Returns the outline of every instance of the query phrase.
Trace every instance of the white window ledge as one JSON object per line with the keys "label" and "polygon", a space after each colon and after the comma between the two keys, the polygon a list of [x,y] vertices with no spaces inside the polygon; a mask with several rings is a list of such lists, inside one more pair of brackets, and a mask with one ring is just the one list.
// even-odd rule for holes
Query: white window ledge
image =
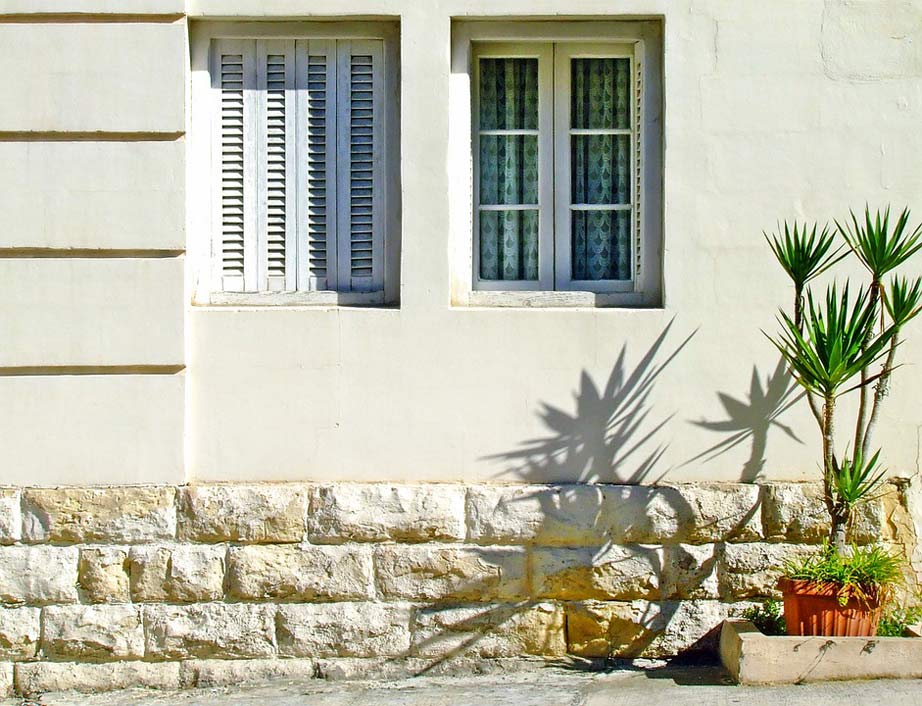
{"label": "white window ledge", "polygon": [[357,293],[353,292],[341,293],[333,291],[317,291],[313,292],[212,292],[206,306],[266,307],[279,306],[299,307],[308,306],[326,307],[333,306],[380,306],[385,304],[385,296],[383,292],[369,293]]}
{"label": "white window ledge", "polygon": [[635,307],[641,307],[647,304],[642,293],[599,293],[584,291],[481,291],[466,292],[465,301],[457,302],[456,305],[474,307],[561,308]]}

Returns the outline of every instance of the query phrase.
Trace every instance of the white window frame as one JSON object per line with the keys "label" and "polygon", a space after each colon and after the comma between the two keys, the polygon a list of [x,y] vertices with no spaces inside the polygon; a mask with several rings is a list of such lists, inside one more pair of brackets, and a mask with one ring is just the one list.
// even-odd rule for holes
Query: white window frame
{"label": "white window frame", "polygon": [[[599,306],[658,307],[663,305],[662,150],[662,30],[658,21],[571,21],[549,22],[459,21],[453,26],[452,75],[468,77],[466,85],[454,83],[452,101],[452,152],[458,164],[463,149],[467,156],[469,192],[452,198],[452,303],[461,306]],[[632,229],[632,280],[578,281],[571,280],[570,208],[570,59],[576,57],[621,57],[631,58],[633,90],[631,122],[632,152],[635,156],[631,187]],[[486,56],[545,56],[539,63],[539,184],[540,201],[539,282],[482,281],[479,277],[479,104],[479,58]],[[540,74],[550,51],[553,76],[552,100],[541,100],[545,88]],[[543,133],[547,112],[552,112],[550,136]],[[463,114],[458,107],[465,98],[470,109]],[[553,169],[546,169],[547,155],[553,153]],[[551,194],[546,196],[548,175],[552,175]],[[470,215],[466,220],[459,215],[465,208]]]}
{"label": "white window frame", "polygon": [[[376,21],[248,22],[244,21],[195,21],[191,27],[192,101],[189,160],[189,226],[195,233],[204,232],[209,237],[190,239],[189,255],[194,259],[192,291],[193,303],[197,305],[280,306],[380,305],[397,303],[399,299],[400,253],[400,186],[399,27],[395,22]],[[376,291],[292,290],[292,282],[305,280],[306,259],[300,256],[307,245],[291,229],[286,242],[299,253],[287,270],[285,283],[266,283],[265,292],[226,291],[222,280],[220,240],[220,181],[216,167],[216,152],[219,92],[212,87],[212,59],[214,42],[263,41],[268,46],[276,40],[316,43],[320,46],[351,41],[357,43],[378,40],[365,48],[383,47],[382,120],[376,122],[375,139],[383,138],[380,158],[375,164],[381,186],[374,195],[376,208],[380,207],[384,244],[374,252],[375,263],[383,273],[383,289]],[[298,200],[297,211],[304,213],[306,169],[291,169],[293,198]],[[341,72],[348,69],[348,63],[340,62],[334,50],[328,70]],[[298,140],[302,140],[305,126],[297,125]],[[259,201],[265,198],[264,191],[252,189]],[[330,178],[349,178],[329,170]],[[327,257],[335,260],[337,254],[330,248]],[[337,238],[335,247],[343,249],[342,238]],[[340,101],[349,98],[344,92],[339,92]],[[299,103],[307,98],[302,92],[297,98]],[[282,286],[289,291],[271,291]],[[263,206],[256,204],[256,214]]]}

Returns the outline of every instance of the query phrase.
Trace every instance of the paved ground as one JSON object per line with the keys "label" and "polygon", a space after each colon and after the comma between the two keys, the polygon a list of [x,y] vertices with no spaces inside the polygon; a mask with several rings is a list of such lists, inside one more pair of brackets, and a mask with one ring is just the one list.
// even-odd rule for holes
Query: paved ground
{"label": "paved ground", "polygon": [[396,682],[359,683],[317,681],[237,689],[215,689],[165,693],[131,691],[92,696],[68,694],[46,695],[35,701],[9,701],[2,705],[55,706],[530,706],[728,706],[734,704],[749,706],[859,706],[881,704],[888,706],[919,706],[922,702],[922,681],[886,681],[834,683],[778,687],[740,687],[729,684],[721,670],[708,667],[658,667],[597,673],[549,669],[535,673],[457,678],[424,677]]}

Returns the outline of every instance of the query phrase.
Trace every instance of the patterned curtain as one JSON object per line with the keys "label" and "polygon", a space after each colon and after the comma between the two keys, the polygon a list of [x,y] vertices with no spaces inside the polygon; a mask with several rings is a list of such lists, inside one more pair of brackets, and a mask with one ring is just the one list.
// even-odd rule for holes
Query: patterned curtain
{"label": "patterned curtain", "polygon": [[[536,135],[507,134],[503,131],[538,130],[538,63],[536,59],[485,58],[480,60],[480,131],[491,131],[480,135],[480,206],[538,205],[538,140]],[[480,278],[486,280],[538,280],[538,209],[480,209]]]}
{"label": "patterned curtain", "polygon": [[[631,278],[631,211],[606,208],[617,205],[630,205],[631,136],[627,135],[602,134],[579,134],[571,136],[572,185],[572,277],[576,280],[626,280]],[[572,60],[572,129],[609,130],[630,128],[630,60],[626,58],[594,58]]]}

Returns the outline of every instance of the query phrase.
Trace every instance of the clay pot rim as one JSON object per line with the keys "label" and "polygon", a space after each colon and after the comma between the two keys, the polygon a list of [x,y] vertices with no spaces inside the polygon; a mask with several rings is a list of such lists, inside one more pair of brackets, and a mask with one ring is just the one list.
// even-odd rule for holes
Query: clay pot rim
{"label": "clay pot rim", "polygon": [[[841,584],[829,582],[819,582],[782,577],[778,580],[777,587],[784,594],[838,598],[842,587]],[[867,594],[867,601],[868,608],[873,609],[880,604],[879,596],[880,586],[875,585]],[[858,600],[853,596],[849,596],[849,600]]]}

